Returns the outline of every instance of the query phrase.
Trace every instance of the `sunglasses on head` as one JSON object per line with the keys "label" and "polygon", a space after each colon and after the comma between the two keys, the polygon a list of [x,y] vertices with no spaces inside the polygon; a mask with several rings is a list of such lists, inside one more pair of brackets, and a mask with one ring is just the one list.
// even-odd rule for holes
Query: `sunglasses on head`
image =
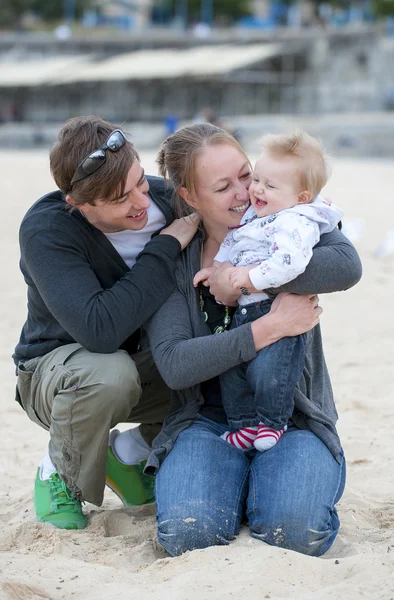
{"label": "sunglasses on head", "polygon": [[88,177],[100,168],[106,162],[106,150],[110,150],[112,152],[117,152],[126,142],[125,136],[121,130],[117,129],[110,133],[105,143],[104,143],[96,150],[91,153],[82,160],[77,167],[70,183],[69,192],[74,184]]}

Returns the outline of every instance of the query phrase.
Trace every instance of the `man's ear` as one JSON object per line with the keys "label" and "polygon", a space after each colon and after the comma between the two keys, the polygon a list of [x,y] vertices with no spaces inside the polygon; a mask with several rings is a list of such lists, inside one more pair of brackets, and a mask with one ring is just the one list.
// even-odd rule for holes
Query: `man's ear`
{"label": "man's ear", "polygon": [[73,197],[68,194],[67,194],[65,199],[67,204],[69,204],[73,209],[75,208],[76,209],[77,208],[83,212],[89,212],[89,207],[92,206],[87,203],[82,204],[78,205],[74,202]]}
{"label": "man's ear", "polygon": [[197,208],[197,206],[191,195],[188,190],[184,187],[180,187],[178,191],[178,192],[181,197],[187,204],[193,208]]}
{"label": "man's ear", "polygon": [[73,207],[77,207],[76,206],[72,197],[68,194],[66,194],[65,201],[66,199],[66,203]]}
{"label": "man's ear", "polygon": [[312,195],[311,192],[304,190],[298,194],[298,204],[305,204],[310,203],[312,199]]}

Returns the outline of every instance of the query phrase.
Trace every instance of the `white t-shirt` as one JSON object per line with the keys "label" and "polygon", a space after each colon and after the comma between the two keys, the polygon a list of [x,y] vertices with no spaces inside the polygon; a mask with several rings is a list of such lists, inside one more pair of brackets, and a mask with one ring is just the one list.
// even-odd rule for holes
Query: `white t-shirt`
{"label": "white t-shirt", "polygon": [[166,221],[163,213],[151,199],[151,204],[147,210],[148,216],[148,221],[144,228],[140,230],[125,230],[113,233],[104,233],[104,234],[125,262],[131,268],[135,264],[136,258],[150,240],[153,233],[165,226]]}

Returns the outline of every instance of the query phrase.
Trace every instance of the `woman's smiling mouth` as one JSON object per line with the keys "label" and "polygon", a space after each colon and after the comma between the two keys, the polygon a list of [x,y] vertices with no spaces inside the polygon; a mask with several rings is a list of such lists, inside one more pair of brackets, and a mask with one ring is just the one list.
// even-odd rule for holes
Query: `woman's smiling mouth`
{"label": "woman's smiling mouth", "polygon": [[230,210],[238,213],[242,213],[246,211],[249,207],[250,205],[250,201],[248,200],[247,202],[242,205],[236,207],[230,208]]}

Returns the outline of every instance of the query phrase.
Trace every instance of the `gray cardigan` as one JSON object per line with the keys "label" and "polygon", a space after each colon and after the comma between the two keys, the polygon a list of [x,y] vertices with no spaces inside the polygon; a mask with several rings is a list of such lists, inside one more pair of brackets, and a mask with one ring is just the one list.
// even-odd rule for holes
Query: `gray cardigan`
{"label": "gray cardigan", "polygon": [[[193,423],[204,402],[199,384],[216,376],[236,365],[253,359],[256,355],[250,323],[220,334],[212,335],[200,312],[198,291],[192,286],[193,275],[200,269],[200,255],[202,236],[201,231],[179,258],[176,272],[177,288],[145,326],[148,333],[154,359],[161,374],[168,386],[174,390],[169,414],[164,423],[162,430],[153,442],[153,450],[147,462],[146,472],[155,474],[166,455],[170,452],[179,433]],[[316,326],[308,335],[306,358],[304,372],[295,393],[295,409],[292,419],[297,427],[311,430],[325,443],[338,461],[341,445],[336,429],[337,414],[334,402],[332,389],[323,352],[320,326]],[[358,283],[362,272],[360,260],[355,249],[338,229],[330,233],[322,235],[319,243],[315,246],[312,258],[305,272],[296,279],[274,292],[289,291],[300,294],[328,293],[347,289]]]}

